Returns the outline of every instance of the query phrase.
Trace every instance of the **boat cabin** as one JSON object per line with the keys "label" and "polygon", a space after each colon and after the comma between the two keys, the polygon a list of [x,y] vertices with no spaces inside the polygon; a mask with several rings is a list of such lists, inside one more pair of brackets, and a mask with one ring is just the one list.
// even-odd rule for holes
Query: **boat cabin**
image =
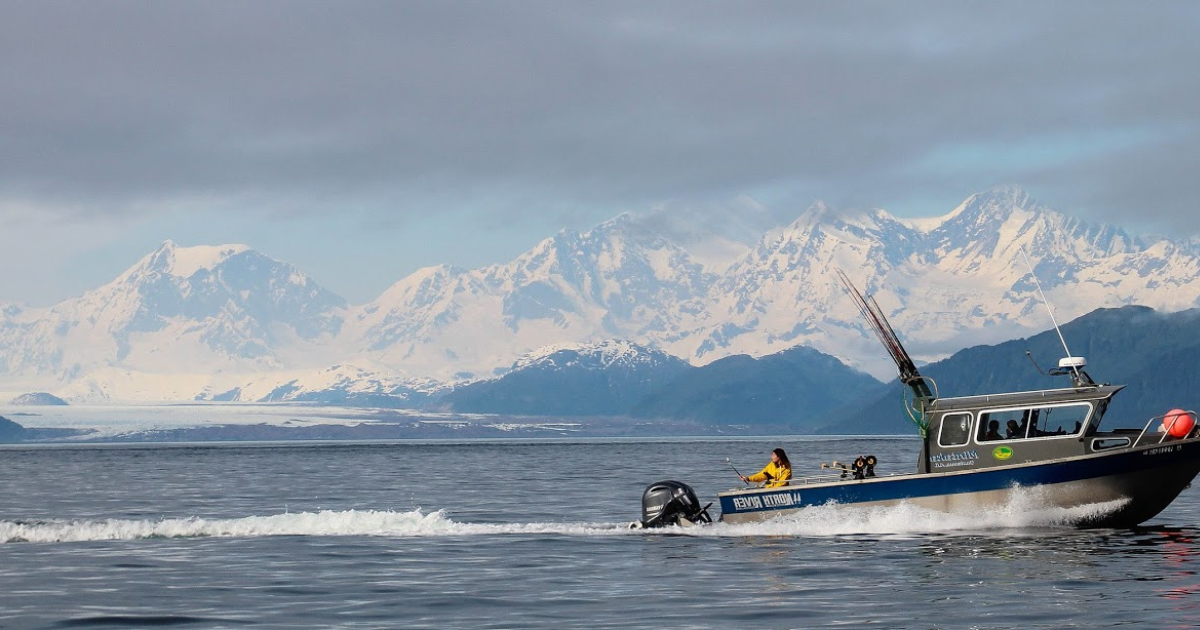
{"label": "boat cabin", "polygon": [[1092,454],[1104,450],[1131,446],[1134,439],[1127,431],[1099,432],[1098,427],[1112,397],[1125,386],[1092,385],[1062,389],[937,399],[930,408],[930,423],[926,442],[927,454],[922,455],[919,472],[951,472],[957,470],[986,468]]}

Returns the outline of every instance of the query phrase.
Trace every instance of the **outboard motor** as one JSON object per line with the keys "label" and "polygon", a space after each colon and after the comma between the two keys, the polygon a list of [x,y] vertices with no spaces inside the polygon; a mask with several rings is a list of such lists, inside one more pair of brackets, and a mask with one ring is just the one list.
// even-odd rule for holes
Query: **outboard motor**
{"label": "outboard motor", "polygon": [[697,496],[691,487],[681,482],[666,480],[649,485],[644,492],[642,499],[642,520],[631,524],[631,528],[654,528],[672,525],[689,525],[713,522],[707,510],[711,503],[701,508]]}

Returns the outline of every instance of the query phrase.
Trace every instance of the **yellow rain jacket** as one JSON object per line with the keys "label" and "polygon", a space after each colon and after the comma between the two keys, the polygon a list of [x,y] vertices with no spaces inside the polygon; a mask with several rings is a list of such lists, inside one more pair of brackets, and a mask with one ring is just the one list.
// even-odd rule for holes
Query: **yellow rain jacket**
{"label": "yellow rain jacket", "polygon": [[787,481],[791,479],[793,473],[789,467],[771,462],[762,470],[758,473],[748,476],[747,479],[752,482],[760,482],[767,481],[765,487],[778,487],[787,485]]}

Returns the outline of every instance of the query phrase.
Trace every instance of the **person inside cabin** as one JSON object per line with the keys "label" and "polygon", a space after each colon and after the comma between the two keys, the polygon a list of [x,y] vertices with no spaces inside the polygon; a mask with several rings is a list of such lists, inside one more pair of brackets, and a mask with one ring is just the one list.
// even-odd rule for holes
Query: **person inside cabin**
{"label": "person inside cabin", "polygon": [[1003,439],[999,433],[999,420],[990,420],[988,424],[988,429],[983,439],[986,441],[998,440]]}
{"label": "person inside cabin", "polygon": [[782,448],[775,448],[771,453],[771,461],[758,473],[747,476],[741,476],[742,482],[766,482],[765,487],[778,487],[787,485],[792,475],[790,463],[786,454]]}
{"label": "person inside cabin", "polygon": [[1006,439],[1012,439],[1025,437],[1023,436],[1021,428],[1016,420],[1011,419],[1007,421],[1006,434]]}

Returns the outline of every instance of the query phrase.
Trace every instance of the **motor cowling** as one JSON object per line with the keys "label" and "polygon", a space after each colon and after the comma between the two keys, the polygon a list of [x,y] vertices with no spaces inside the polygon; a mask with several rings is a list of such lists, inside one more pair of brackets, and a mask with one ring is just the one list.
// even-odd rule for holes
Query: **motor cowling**
{"label": "motor cowling", "polygon": [[642,520],[633,524],[632,527],[656,528],[672,525],[689,525],[713,522],[707,510],[711,503],[702,507],[693,489],[688,485],[678,481],[664,480],[649,485],[645,490],[642,497]]}

